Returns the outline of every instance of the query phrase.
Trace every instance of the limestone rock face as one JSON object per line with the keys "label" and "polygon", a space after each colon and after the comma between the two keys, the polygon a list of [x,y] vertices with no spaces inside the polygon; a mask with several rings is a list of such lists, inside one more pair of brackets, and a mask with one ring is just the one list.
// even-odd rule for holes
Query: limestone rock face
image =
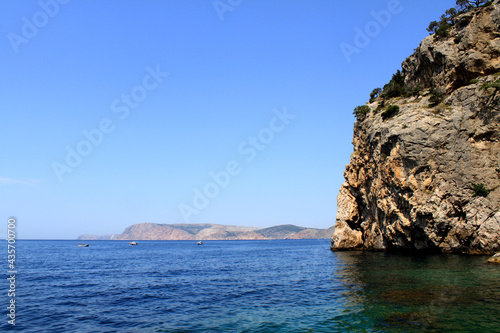
{"label": "limestone rock face", "polygon": [[[381,97],[369,105],[371,112],[355,122],[353,139],[354,151],[344,173],[345,182],[340,189],[335,229],[332,239],[332,250],[425,250],[455,253],[480,253],[491,254],[500,250],[500,88],[484,88],[484,84],[499,80],[499,75],[488,75],[500,71],[500,1],[495,1],[492,5],[463,14],[459,19],[469,18],[470,23],[464,27],[458,23],[447,39],[426,38],[414,54],[403,63],[405,81],[409,86],[419,84],[424,88],[420,96],[395,98],[385,101],[385,105],[399,105],[399,113],[385,121],[377,110],[382,102]],[[431,91],[425,87],[442,87],[446,93],[441,104],[430,108]],[[482,184],[490,191],[485,198],[474,190],[474,185]],[[475,83],[469,84],[471,79],[478,79]]]}
{"label": "limestone rock face", "polygon": [[500,36],[499,32],[500,20],[500,3],[496,1],[491,5],[484,8],[471,10],[459,16],[454,28],[450,32],[450,38],[435,38],[431,36],[424,39],[413,55],[403,62],[402,69],[408,83],[418,84],[425,88],[433,86],[440,87],[447,92],[453,91],[457,88],[466,84],[478,76],[496,73],[500,66]]}

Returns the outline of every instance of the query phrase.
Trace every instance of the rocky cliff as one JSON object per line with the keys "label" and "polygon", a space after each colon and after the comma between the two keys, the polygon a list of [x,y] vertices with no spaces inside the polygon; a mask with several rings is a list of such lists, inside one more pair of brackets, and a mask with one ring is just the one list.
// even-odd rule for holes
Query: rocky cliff
{"label": "rocky cliff", "polygon": [[496,0],[487,7],[473,9],[454,18],[454,24],[445,36],[430,36],[424,39],[413,55],[403,62],[401,74],[406,92],[396,97],[385,92],[391,87],[384,87],[384,92],[370,102],[355,122],[353,139],[354,151],[344,173],[345,181],[339,192],[337,215],[331,250],[422,250],[452,253],[492,253],[500,250],[500,59],[500,1]]}
{"label": "rocky cliff", "polygon": [[77,239],[84,240],[190,240],[254,240],[277,239],[327,239],[332,237],[333,232],[333,228],[321,229],[306,228],[292,225],[283,225],[266,228],[261,228],[213,224],[167,224],[145,223],[139,223],[126,228],[123,233],[116,235],[99,236],[87,235],[82,235]]}

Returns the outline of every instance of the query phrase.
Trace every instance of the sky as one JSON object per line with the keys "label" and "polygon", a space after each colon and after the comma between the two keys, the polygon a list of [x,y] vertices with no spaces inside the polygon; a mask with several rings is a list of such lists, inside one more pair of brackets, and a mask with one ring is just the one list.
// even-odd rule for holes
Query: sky
{"label": "sky", "polygon": [[243,0],[97,1],[42,0],[38,1],[2,1],[0,15],[0,127],[0,219],[0,237],[6,237],[8,217],[16,217],[18,239],[74,239],[80,235],[121,233],[126,227],[136,223],[212,223],[264,227],[286,224],[317,228],[330,228],[335,222],[337,194],[344,180],[343,172],[352,152],[353,108],[366,103],[372,90],[385,84],[425,37],[428,24],[454,5],[454,1],[408,0],[361,1],[301,0]]}

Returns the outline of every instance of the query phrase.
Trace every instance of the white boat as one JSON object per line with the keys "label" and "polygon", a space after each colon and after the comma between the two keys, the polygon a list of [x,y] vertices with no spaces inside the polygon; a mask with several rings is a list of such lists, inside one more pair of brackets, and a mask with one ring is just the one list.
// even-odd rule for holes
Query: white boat
{"label": "white boat", "polygon": [[139,244],[135,241],[133,241],[128,244],[130,245],[137,245]]}
{"label": "white boat", "polygon": [[197,241],[197,245],[203,245],[203,241],[199,241],[198,243]]}
{"label": "white boat", "polygon": [[76,246],[81,247],[89,247],[89,244],[84,243],[80,243]]}

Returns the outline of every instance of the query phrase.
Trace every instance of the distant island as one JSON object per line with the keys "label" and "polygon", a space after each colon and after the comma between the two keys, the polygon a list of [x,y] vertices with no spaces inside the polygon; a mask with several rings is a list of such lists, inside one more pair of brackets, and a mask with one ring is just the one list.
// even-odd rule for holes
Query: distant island
{"label": "distant island", "polygon": [[331,239],[334,231],[334,227],[323,229],[307,228],[289,224],[263,228],[239,226],[214,224],[167,224],[145,223],[139,223],[128,227],[120,234],[103,235],[103,236],[85,234],[78,237],[77,240],[260,240],[283,239]]}

